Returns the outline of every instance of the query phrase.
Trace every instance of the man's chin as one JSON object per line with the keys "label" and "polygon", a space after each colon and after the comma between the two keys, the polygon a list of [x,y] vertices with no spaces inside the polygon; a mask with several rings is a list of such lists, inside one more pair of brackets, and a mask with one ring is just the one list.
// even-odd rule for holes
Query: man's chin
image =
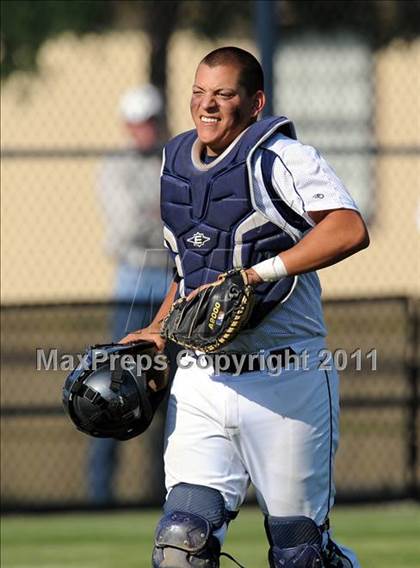
{"label": "man's chin", "polygon": [[211,147],[215,146],[217,147],[220,143],[219,141],[218,143],[218,138],[213,136],[209,135],[209,133],[203,133],[199,131],[198,132],[198,137],[203,144]]}

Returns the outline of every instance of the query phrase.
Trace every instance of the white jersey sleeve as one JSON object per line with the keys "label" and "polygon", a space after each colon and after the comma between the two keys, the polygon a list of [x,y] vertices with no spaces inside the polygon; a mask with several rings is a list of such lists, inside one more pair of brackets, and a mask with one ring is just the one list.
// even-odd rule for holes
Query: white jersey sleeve
{"label": "white jersey sleeve", "polygon": [[345,186],[331,167],[315,148],[302,144],[296,140],[292,140],[280,134],[272,138],[264,147],[276,154],[272,172],[272,185],[281,198],[306,219],[308,212],[335,209],[350,209],[358,211],[358,208]]}

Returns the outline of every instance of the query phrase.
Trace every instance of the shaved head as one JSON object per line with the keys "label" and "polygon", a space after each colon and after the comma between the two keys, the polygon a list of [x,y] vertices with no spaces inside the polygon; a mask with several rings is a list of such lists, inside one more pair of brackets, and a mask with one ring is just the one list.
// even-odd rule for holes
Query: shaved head
{"label": "shaved head", "polygon": [[214,67],[223,65],[236,67],[240,69],[240,75],[239,82],[244,88],[248,96],[252,96],[259,90],[264,91],[264,81],[263,72],[260,64],[256,58],[250,53],[242,49],[235,47],[227,46],[215,50],[211,52],[203,58],[200,64],[204,64],[210,67]]}

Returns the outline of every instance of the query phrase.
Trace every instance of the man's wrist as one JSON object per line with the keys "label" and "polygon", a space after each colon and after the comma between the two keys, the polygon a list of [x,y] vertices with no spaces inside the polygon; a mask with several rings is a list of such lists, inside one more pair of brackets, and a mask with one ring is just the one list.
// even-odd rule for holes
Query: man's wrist
{"label": "man's wrist", "polygon": [[148,327],[149,331],[152,332],[160,333],[160,331],[163,319],[155,321],[153,321]]}
{"label": "man's wrist", "polygon": [[288,274],[287,270],[282,260],[279,255],[277,255],[252,266],[251,268],[258,276],[262,282],[273,282],[278,281],[286,277]]}

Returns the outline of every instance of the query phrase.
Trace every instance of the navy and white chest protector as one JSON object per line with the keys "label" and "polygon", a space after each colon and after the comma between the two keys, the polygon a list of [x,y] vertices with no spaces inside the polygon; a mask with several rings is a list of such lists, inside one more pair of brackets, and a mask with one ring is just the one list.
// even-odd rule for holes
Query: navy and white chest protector
{"label": "navy and white chest protector", "polygon": [[[179,294],[184,296],[202,284],[214,282],[219,274],[233,268],[248,268],[289,248],[296,243],[292,232],[287,230],[288,225],[303,231],[310,227],[306,221],[292,210],[275,192],[271,184],[271,172],[275,154],[265,149],[262,155],[262,171],[265,187],[274,205],[285,221],[281,226],[270,221],[262,212],[255,201],[252,189],[251,159],[255,150],[274,134],[280,132],[291,138],[296,138],[293,124],[285,117],[263,119],[251,125],[224,156],[208,166],[197,164],[192,154],[197,135],[195,130],[184,133],[171,140],[165,148],[165,159],[161,180],[161,214],[164,225],[164,238],[175,262],[180,279]],[[261,284],[256,288],[257,304],[250,322],[251,327],[256,326],[272,308],[289,297],[296,283],[296,277],[288,277],[278,282]]]}

